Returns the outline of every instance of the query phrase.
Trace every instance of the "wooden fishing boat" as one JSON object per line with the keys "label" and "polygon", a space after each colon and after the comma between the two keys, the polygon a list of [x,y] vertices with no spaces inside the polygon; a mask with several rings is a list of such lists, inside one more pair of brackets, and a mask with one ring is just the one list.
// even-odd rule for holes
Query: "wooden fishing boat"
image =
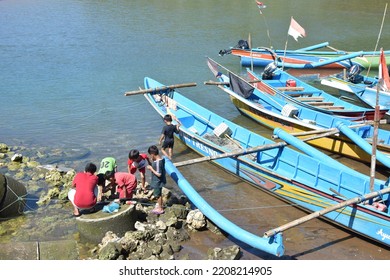
{"label": "wooden fishing boat", "polygon": [[[364,162],[371,163],[371,158],[372,148],[370,144],[374,135],[374,128],[371,122],[360,121],[356,122],[343,118],[313,110],[295,104],[291,104],[285,99],[263,93],[254,86],[208,57],[208,64],[215,77],[220,81],[210,84],[217,84],[219,88],[228,94],[232,102],[243,115],[247,116],[265,126],[272,129],[276,128],[280,128],[291,134],[298,136],[305,136],[318,133],[330,133],[325,136],[308,141],[309,144],[319,148]],[[377,149],[381,151],[377,156],[379,163],[390,167],[389,159],[390,153],[390,131],[382,129],[378,129],[378,140]],[[218,71],[224,69],[229,73],[229,77]],[[234,79],[231,84],[230,78]]]}
{"label": "wooden fishing boat", "polygon": [[[231,54],[240,58],[241,66],[247,66],[264,67],[270,63],[275,61],[277,66],[289,68],[309,69],[312,68],[348,68],[354,65],[358,65],[363,68],[378,68],[379,64],[379,57],[380,53],[377,51],[361,51],[353,52],[333,49],[329,51],[322,51],[318,49],[330,46],[328,42],[326,42],[300,49],[294,50],[276,50],[265,47],[249,48],[249,44],[245,40],[240,40],[238,44],[228,50],[220,50],[219,55]],[[385,52],[386,56],[390,59],[390,50]]]}
{"label": "wooden fishing boat", "polygon": [[[387,211],[380,211],[375,205],[356,202],[352,205],[343,205],[347,202],[354,200],[358,197],[367,197],[370,193],[376,196],[380,195],[380,201],[373,200],[384,207],[389,205],[389,189],[384,181],[374,180],[372,186],[368,177],[341,164],[292,136],[295,147],[301,149],[304,153],[299,152],[286,146],[287,142],[274,142],[269,139],[254,133],[213,113],[205,108],[183,96],[176,89],[169,88],[150,78],[146,77],[144,81],[146,90],[144,96],[161,117],[168,113],[173,115],[182,123],[178,137],[183,143],[203,157],[183,162],[175,163],[176,167],[203,161],[213,160],[212,162],[223,169],[249,182],[262,190],[309,211],[320,211],[330,206],[337,210],[324,211],[323,217],[336,224],[370,238],[386,246],[390,246],[390,217]],[[281,255],[280,244],[275,244],[275,229],[268,236],[264,234],[263,238],[272,237],[263,243],[257,248],[273,254]],[[184,180],[169,164],[167,168],[173,179]],[[187,194],[190,200],[198,198],[192,189]],[[280,134],[286,133],[279,129]]]}
{"label": "wooden fishing boat", "polygon": [[[321,84],[344,91],[349,92],[354,94],[364,103],[373,108],[375,107],[377,90],[376,88],[377,80],[373,78],[368,77],[364,77],[364,81],[361,83],[353,83],[343,78],[343,75],[337,74],[337,75],[328,77],[321,79]],[[379,95],[379,105],[381,109],[390,110],[390,92],[380,90],[378,93]],[[385,114],[389,115],[390,113],[388,112]]]}
{"label": "wooden fishing boat", "polygon": [[[375,113],[374,109],[356,105],[336,97],[301,80],[278,67],[273,63],[269,64],[261,75],[247,68],[247,71],[249,79],[259,81],[253,84],[261,91],[270,95],[279,97],[292,104],[297,104],[303,107],[309,108],[313,110],[342,117],[347,117],[353,120],[363,119],[368,120],[373,120]],[[382,118],[387,113],[388,109],[381,109],[379,118]]]}
{"label": "wooden fishing boat", "polygon": [[[348,92],[354,93],[360,100],[374,109],[378,101],[378,106],[383,109],[390,109],[390,81],[389,72],[384,54],[381,54],[381,65],[379,71],[382,81],[380,82],[378,77],[361,76],[362,69],[356,65],[352,66],[348,71],[327,77],[321,80],[321,84],[342,90]],[[387,114],[390,114],[388,111]]]}

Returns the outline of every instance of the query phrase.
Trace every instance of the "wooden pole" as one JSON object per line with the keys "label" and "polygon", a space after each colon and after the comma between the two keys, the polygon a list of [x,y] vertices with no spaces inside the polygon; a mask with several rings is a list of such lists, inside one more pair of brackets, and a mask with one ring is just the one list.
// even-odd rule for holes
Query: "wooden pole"
{"label": "wooden pole", "polygon": [[277,142],[279,143],[275,143],[258,146],[246,149],[239,149],[235,151],[231,152],[224,153],[213,156],[207,156],[198,158],[175,163],[173,164],[177,167],[203,162],[218,159],[229,157],[234,157],[251,153],[259,151],[264,150],[272,149],[285,146],[288,143],[284,142]]}
{"label": "wooden pole", "polygon": [[229,85],[229,82],[222,82],[214,81],[208,80],[210,81],[206,81],[205,80],[204,85]]}
{"label": "wooden pole", "polygon": [[[373,191],[375,179],[376,159],[376,154],[378,137],[379,117],[379,90],[379,86],[377,86],[376,97],[376,102],[374,118],[374,128],[372,144],[372,154],[371,158],[370,175],[370,190]],[[378,85],[382,81],[378,80]]]}
{"label": "wooden pole", "polygon": [[192,87],[198,85],[195,83],[181,83],[183,84],[178,84],[166,86],[159,87],[147,89],[138,90],[125,92],[124,96],[128,96],[142,94],[154,92],[167,91],[165,90],[171,89],[187,87]]}
{"label": "wooden pole", "polygon": [[[338,133],[340,131],[336,128],[331,128],[329,129],[322,129],[306,131],[302,132],[293,133],[289,134],[296,137],[301,136],[310,135],[328,132],[335,132],[334,134]],[[368,125],[373,125],[374,123],[374,121],[366,121],[363,123],[361,123],[353,125],[347,126],[350,128],[356,128]],[[275,135],[272,136],[273,140],[279,138]],[[383,120],[383,123],[386,123],[386,120]],[[382,121],[379,122],[382,123]]]}
{"label": "wooden pole", "polygon": [[[187,165],[208,161],[229,157],[234,157],[251,153],[282,147],[287,145],[289,144],[283,141],[284,142],[281,142],[262,145],[253,147],[246,149],[239,149],[235,151],[224,153],[218,155],[212,156],[208,156],[202,157],[195,159],[188,160],[175,163],[173,164],[177,167],[185,166]],[[305,138],[300,140],[304,142],[313,140],[319,138],[325,137],[338,132],[330,131],[325,133]]]}
{"label": "wooden pole", "polygon": [[325,214],[347,206],[353,204],[357,204],[363,201],[377,197],[382,195],[386,193],[390,193],[390,187],[382,189],[381,191],[372,192],[362,196],[355,197],[345,201],[312,213],[308,215],[301,218],[295,220],[279,227],[268,231],[264,233],[264,237],[270,237],[278,233],[299,225],[315,218],[325,215]]}
{"label": "wooden pole", "polygon": [[[214,81],[208,80],[210,81],[205,81],[204,84],[207,85],[230,85],[230,83],[228,82],[222,82]],[[252,83],[263,82],[260,80],[253,80],[249,81],[245,81],[248,83]]]}

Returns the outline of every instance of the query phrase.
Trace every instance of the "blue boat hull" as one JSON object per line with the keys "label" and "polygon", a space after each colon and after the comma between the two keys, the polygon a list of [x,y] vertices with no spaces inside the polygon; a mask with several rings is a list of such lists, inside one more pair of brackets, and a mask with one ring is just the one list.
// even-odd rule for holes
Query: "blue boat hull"
{"label": "blue boat hull", "polygon": [[[309,211],[316,211],[343,201],[344,199],[359,196],[370,192],[368,176],[349,171],[340,169],[286,147],[260,151],[251,156],[229,157],[214,160],[213,163],[225,170],[243,179],[257,187],[284,200],[295,204]],[[145,97],[161,116],[170,113],[174,114],[182,124],[179,137],[187,146],[202,156],[213,156],[232,151],[233,150],[209,140],[214,130],[222,123],[226,124],[232,133],[231,137],[245,149],[272,144],[272,141],[245,129],[211,112],[181,95],[176,91],[168,94],[174,102],[174,109],[166,107],[156,100],[158,93],[146,94]],[[359,204],[359,205],[348,206],[340,210],[328,213],[324,216],[332,222],[375,240],[387,246],[390,246],[390,218],[387,212],[378,211],[371,206]],[[161,87],[161,84],[149,78],[145,78],[145,88],[152,88]],[[375,180],[374,190],[380,190],[387,187],[383,181]],[[338,196],[331,190],[335,190],[343,195],[343,198]],[[388,205],[388,195],[384,194],[383,198]],[[319,152],[317,157],[321,158],[323,154]]]}

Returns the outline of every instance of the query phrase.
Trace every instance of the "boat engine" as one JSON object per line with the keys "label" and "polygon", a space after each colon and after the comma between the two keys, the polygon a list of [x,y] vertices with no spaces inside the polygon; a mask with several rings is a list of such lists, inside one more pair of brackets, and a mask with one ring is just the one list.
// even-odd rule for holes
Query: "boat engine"
{"label": "boat engine", "polygon": [[[246,40],[240,39],[237,44],[232,48],[234,49],[238,49],[249,50],[250,48],[248,43]],[[219,56],[223,56],[231,53],[232,51],[232,49],[226,50],[226,49],[224,50],[220,50],[219,52]]]}
{"label": "boat engine", "polygon": [[277,68],[276,64],[273,62],[271,62],[265,67],[263,72],[262,75],[262,79],[264,80],[268,80],[272,79],[274,73]]}
{"label": "boat engine", "polygon": [[237,44],[234,48],[240,49],[244,49],[245,51],[245,49],[249,50],[250,48],[248,42],[246,40],[240,39],[242,40],[239,40]]}
{"label": "boat engine", "polygon": [[363,80],[363,76],[359,74],[363,71],[359,65],[355,64],[353,66],[349,68],[347,75],[347,80],[350,82],[357,84],[357,83],[361,83]]}

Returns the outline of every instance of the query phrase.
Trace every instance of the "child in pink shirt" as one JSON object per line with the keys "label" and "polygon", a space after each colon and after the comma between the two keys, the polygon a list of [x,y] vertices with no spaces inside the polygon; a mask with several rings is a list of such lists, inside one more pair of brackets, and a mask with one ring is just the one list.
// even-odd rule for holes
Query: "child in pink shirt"
{"label": "child in pink shirt", "polygon": [[116,191],[119,195],[119,198],[126,198],[131,199],[133,196],[133,192],[137,186],[137,180],[134,174],[127,173],[125,172],[121,172],[107,171],[105,174],[105,179],[109,181],[112,186],[116,186]]}

